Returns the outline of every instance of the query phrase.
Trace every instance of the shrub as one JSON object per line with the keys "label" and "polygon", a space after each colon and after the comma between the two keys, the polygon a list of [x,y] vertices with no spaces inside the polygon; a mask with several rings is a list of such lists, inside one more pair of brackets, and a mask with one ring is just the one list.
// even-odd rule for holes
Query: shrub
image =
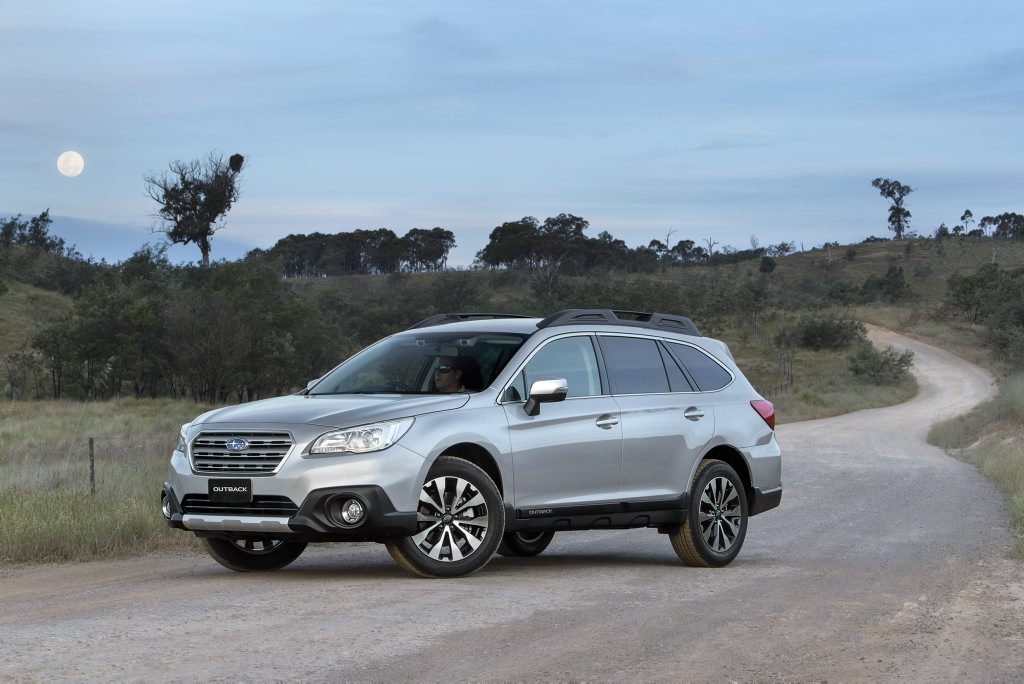
{"label": "shrub", "polygon": [[849,369],[857,377],[876,385],[895,385],[906,379],[910,368],[913,363],[913,352],[909,350],[900,352],[891,347],[881,350],[877,349],[869,342],[863,340],[849,357]]}
{"label": "shrub", "polygon": [[869,302],[880,300],[885,303],[895,303],[909,297],[911,293],[910,289],[906,282],[903,267],[890,266],[883,277],[872,275],[867,278],[861,288],[861,293],[864,301]]}
{"label": "shrub", "polygon": [[781,341],[785,346],[798,346],[816,350],[833,349],[843,349],[855,343],[866,339],[866,329],[863,323],[849,317],[833,314],[811,314],[800,317],[793,329],[783,333]]}

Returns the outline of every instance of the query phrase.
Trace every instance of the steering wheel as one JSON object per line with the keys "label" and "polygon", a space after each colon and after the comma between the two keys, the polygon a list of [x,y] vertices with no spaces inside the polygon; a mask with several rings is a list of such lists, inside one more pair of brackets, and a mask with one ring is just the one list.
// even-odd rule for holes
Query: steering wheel
{"label": "steering wheel", "polygon": [[384,383],[388,386],[392,387],[397,390],[404,392],[414,393],[415,391],[412,387],[402,382],[395,380],[391,380]]}

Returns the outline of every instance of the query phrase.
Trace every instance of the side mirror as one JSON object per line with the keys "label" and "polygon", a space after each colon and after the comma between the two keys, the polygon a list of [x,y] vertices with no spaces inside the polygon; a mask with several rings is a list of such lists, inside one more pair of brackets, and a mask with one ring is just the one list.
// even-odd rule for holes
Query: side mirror
{"label": "side mirror", "polygon": [[560,378],[546,378],[536,380],[531,384],[530,395],[523,407],[527,415],[534,416],[538,415],[540,411],[539,403],[544,403],[564,401],[568,393],[567,380]]}

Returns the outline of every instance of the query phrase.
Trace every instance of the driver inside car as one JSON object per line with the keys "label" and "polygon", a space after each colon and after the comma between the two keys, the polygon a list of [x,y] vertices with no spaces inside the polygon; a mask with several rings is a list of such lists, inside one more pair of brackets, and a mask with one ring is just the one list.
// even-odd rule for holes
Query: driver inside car
{"label": "driver inside car", "polygon": [[472,357],[456,356],[454,357],[439,357],[434,367],[434,383],[439,393],[475,392],[481,388],[481,373],[476,361]]}

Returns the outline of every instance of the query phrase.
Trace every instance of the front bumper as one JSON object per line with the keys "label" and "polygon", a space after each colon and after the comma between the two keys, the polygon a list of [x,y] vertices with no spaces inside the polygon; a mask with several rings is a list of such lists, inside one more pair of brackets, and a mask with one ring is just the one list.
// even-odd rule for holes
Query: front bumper
{"label": "front bumper", "polygon": [[[376,541],[415,533],[419,491],[430,465],[423,457],[399,445],[374,453],[324,456],[309,455],[306,444],[299,442],[284,460],[279,470],[273,475],[217,473],[216,477],[195,473],[186,454],[177,451],[172,454],[168,478],[163,490],[165,516],[170,527],[191,531],[200,536],[230,538],[268,537],[310,541]],[[211,479],[230,479],[235,477],[251,482],[251,504],[216,504],[209,501]],[[341,503],[350,498],[359,500],[367,514],[358,525],[346,525],[338,513]]]}
{"label": "front bumper", "polygon": [[[237,511],[225,514],[187,512],[187,506],[177,499],[169,484],[165,483],[162,495],[169,507],[168,525],[175,528],[187,530],[204,537],[241,538],[264,537],[310,541],[377,541],[414,534],[417,530],[417,515],[415,511],[405,512],[398,511],[380,486],[362,486],[327,488],[311,491],[293,516],[250,515]],[[355,525],[346,524],[339,516],[340,504],[351,499],[359,500],[366,512],[364,519]]]}

